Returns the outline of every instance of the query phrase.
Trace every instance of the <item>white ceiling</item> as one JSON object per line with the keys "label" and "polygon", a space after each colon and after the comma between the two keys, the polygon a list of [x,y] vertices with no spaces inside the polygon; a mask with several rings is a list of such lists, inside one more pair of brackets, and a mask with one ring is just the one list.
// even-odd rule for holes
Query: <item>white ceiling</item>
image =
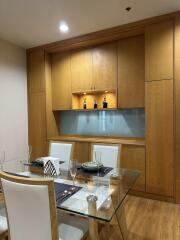
{"label": "white ceiling", "polygon": [[[124,24],[146,18],[180,10],[180,0],[0,0],[0,38],[4,39],[23,47],[28,48],[80,35]],[[70,28],[69,33],[64,34],[60,33],[58,28],[60,20],[63,20],[67,22]],[[133,9],[129,12],[125,12],[125,8],[130,5]]]}

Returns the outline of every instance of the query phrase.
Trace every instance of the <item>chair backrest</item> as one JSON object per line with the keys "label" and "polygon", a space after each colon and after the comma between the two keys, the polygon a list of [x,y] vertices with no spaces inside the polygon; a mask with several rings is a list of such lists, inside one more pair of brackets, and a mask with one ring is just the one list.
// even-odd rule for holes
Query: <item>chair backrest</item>
{"label": "chair backrest", "polygon": [[74,146],[74,143],[70,142],[51,141],[50,140],[49,149],[49,156],[53,157],[60,158],[61,161],[69,162],[69,161],[72,157],[73,150]]}
{"label": "chair backrest", "polygon": [[91,151],[91,160],[93,161],[97,160],[95,158],[95,153],[96,151],[101,152],[101,162],[102,162],[104,166],[116,168],[120,165],[120,160],[121,146],[120,144],[116,145],[118,144],[92,144]]}
{"label": "chair backrest", "polygon": [[0,176],[4,195],[7,215],[8,222],[9,240],[30,240],[34,239],[43,240],[57,240],[58,236],[57,221],[55,200],[54,185],[52,180],[28,179],[29,178],[18,177],[7,174],[3,172],[0,172]]}

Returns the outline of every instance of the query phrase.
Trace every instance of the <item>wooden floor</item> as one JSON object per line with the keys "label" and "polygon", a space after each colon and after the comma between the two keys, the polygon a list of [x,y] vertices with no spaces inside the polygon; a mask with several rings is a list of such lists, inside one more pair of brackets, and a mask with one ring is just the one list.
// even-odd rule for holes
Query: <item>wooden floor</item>
{"label": "wooden floor", "polygon": [[127,218],[128,240],[180,240],[180,205],[176,205],[176,204],[158,201],[143,198],[128,196],[125,205],[125,210]]}
{"label": "wooden floor", "polygon": [[[149,199],[136,197],[132,196],[128,196],[125,203],[125,211],[127,219],[128,236],[128,240],[180,240],[180,205],[159,201],[151,200]],[[115,230],[112,235],[111,240],[120,240],[119,236]],[[1,194],[0,197],[1,199]]]}

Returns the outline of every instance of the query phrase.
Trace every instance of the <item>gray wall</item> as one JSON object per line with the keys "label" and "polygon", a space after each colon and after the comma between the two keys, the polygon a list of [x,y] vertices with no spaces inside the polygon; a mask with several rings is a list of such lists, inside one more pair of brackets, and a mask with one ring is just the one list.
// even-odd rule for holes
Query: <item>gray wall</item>
{"label": "gray wall", "polygon": [[112,135],[116,136],[139,137],[145,137],[145,116],[144,109],[130,109],[132,110],[100,111],[64,111],[60,113],[60,119],[59,128],[61,134],[72,134],[91,135],[108,136]]}

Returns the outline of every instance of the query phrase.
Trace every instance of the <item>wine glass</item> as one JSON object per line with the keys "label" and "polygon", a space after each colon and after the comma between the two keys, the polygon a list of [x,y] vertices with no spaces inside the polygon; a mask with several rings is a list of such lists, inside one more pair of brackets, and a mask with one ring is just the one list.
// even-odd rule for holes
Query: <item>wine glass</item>
{"label": "wine glass", "polygon": [[32,152],[32,145],[28,145],[28,161],[30,164]]}
{"label": "wine glass", "polygon": [[3,167],[5,160],[5,151],[0,151],[0,167],[1,171],[3,171]]}
{"label": "wine glass", "polygon": [[95,161],[97,165],[100,165],[101,163],[101,158],[102,152],[100,151],[95,151]]}
{"label": "wine glass", "polygon": [[69,163],[69,168],[70,174],[73,180],[73,185],[75,185],[75,182],[74,182],[77,172],[77,162],[74,160],[70,160]]}

